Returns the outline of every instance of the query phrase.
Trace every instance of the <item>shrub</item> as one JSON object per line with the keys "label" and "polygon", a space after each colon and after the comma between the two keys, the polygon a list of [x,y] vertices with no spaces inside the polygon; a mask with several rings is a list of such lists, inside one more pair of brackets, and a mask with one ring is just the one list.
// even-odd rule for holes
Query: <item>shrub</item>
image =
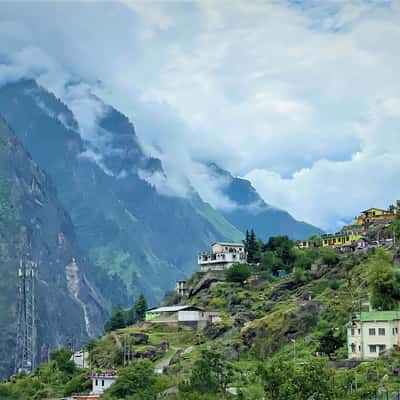
{"label": "shrub", "polygon": [[242,284],[251,276],[251,268],[246,264],[235,264],[225,271],[225,273],[226,279],[230,282],[236,282]]}

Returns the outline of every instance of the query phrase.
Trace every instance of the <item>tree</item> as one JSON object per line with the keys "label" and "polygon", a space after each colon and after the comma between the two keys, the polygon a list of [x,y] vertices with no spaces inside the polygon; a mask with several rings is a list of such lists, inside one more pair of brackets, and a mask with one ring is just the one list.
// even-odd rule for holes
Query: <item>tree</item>
{"label": "tree", "polygon": [[315,249],[305,249],[303,250],[295,249],[295,253],[296,257],[294,263],[294,267],[297,271],[299,269],[303,270],[307,270],[311,269],[312,264],[315,262],[319,255],[318,251]]}
{"label": "tree", "polygon": [[142,294],[141,294],[136,302],[134,306],[135,311],[137,320],[140,321],[144,321],[147,308],[147,302],[145,296]]}
{"label": "tree", "polygon": [[272,273],[276,273],[279,269],[284,269],[284,265],[282,259],[275,254],[275,252],[271,251],[266,251],[263,255],[261,263],[260,268],[263,271],[271,271]]}
{"label": "tree", "polygon": [[271,400],[307,400],[311,399],[326,400],[330,400],[336,397],[336,388],[333,384],[334,371],[327,368],[325,362],[320,360],[312,360],[303,365],[297,365],[293,362],[287,362],[277,359],[265,365],[260,365],[258,369],[258,373],[263,383],[266,399]]}
{"label": "tree", "polygon": [[333,266],[337,264],[339,259],[338,258],[338,257],[333,250],[329,249],[320,249],[320,256],[323,264],[325,264],[328,266]]}
{"label": "tree", "polygon": [[393,310],[397,308],[400,297],[400,291],[399,276],[392,264],[391,255],[386,251],[382,249],[376,249],[375,254],[371,256],[368,264],[369,268],[369,271],[367,279],[368,285],[371,291],[371,303],[372,307],[378,310]]}
{"label": "tree", "polygon": [[91,379],[88,379],[88,376],[87,371],[83,370],[83,372],[81,372],[70,379],[65,386],[64,391],[64,396],[69,396],[73,394],[80,393],[89,392],[92,386],[92,384]]}
{"label": "tree", "polygon": [[393,205],[393,209],[395,210],[396,214],[395,220],[393,221],[391,225],[391,229],[392,233],[396,240],[396,242],[399,242],[400,238],[400,200],[397,200],[395,208]]}
{"label": "tree", "polygon": [[236,282],[242,284],[251,276],[251,270],[248,264],[234,264],[224,272],[227,280],[230,282]]}
{"label": "tree", "polygon": [[71,358],[73,354],[71,351],[64,349],[56,349],[58,350],[54,350],[50,353],[51,359],[54,363],[57,369],[64,373],[69,374],[73,374],[75,370],[76,369],[75,364],[71,359]]}
{"label": "tree", "polygon": [[233,378],[233,368],[227,363],[223,361],[220,353],[216,351],[210,350],[204,350],[203,353],[203,357],[206,362],[214,375],[218,385],[219,389],[225,394],[226,389],[231,382]]}
{"label": "tree", "polygon": [[199,393],[215,393],[220,392],[225,394],[226,389],[233,379],[233,369],[230,364],[224,362],[220,353],[213,350],[204,350],[202,353],[202,358],[194,363],[191,376],[188,383],[181,386],[182,391],[187,392],[195,391]]}
{"label": "tree", "polygon": [[289,240],[288,236],[276,236],[270,238],[265,247],[265,250],[274,252],[275,255],[281,259],[283,264],[286,271],[290,271],[296,258],[294,250],[294,243],[290,240]]}
{"label": "tree", "polygon": [[246,238],[244,242],[245,246],[245,250],[247,253],[247,259],[248,263],[252,263],[251,264],[260,262],[260,255],[258,241],[257,241],[255,233],[253,229],[250,230],[252,231],[246,231]]}
{"label": "tree", "polygon": [[154,368],[149,361],[139,361],[131,364],[127,367],[120,370],[118,377],[114,383],[106,392],[105,399],[124,399],[128,397],[151,391],[152,388],[156,381],[156,377],[154,373]]}
{"label": "tree", "polygon": [[320,235],[318,234],[314,234],[310,236],[308,240],[314,243],[319,246],[322,244],[322,240]]}
{"label": "tree", "polygon": [[217,390],[217,380],[213,374],[211,369],[206,360],[202,358],[202,359],[196,361],[193,366],[191,376],[188,384],[182,391],[195,391],[201,393],[215,393]]}
{"label": "tree", "polygon": [[318,351],[322,352],[328,355],[333,353],[338,349],[343,346],[344,342],[343,338],[339,336],[335,336],[333,331],[334,330],[330,329],[329,330],[320,336],[319,340],[320,342],[319,346]]}
{"label": "tree", "polygon": [[116,305],[118,306],[115,306],[110,319],[106,322],[105,327],[105,331],[108,332],[118,329],[124,328],[126,326],[125,319],[125,315],[124,311],[120,305]]}

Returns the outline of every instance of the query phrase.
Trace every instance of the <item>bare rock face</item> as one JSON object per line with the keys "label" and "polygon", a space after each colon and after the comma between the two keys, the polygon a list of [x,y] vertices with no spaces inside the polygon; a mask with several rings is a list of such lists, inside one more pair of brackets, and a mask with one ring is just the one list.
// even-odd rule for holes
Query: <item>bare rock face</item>
{"label": "bare rock face", "polygon": [[139,332],[135,332],[137,333],[132,333],[131,332],[130,337],[132,340],[132,344],[137,345],[143,345],[148,344],[149,340],[149,336],[147,334]]}
{"label": "bare rock face", "polygon": [[[181,279],[197,267],[192,258],[199,249],[205,249],[212,240],[241,241],[243,233],[227,222],[223,216],[201,200],[194,190],[190,198],[161,195],[150,182],[152,177],[164,175],[160,160],[148,156],[141,147],[133,125],[128,118],[95,96],[91,96],[91,100],[96,103],[101,111],[96,121],[93,135],[87,135],[74,116],[74,111],[52,94],[32,80],[23,80],[0,86],[0,112],[35,161],[51,178],[57,189],[59,199],[71,218],[78,242],[85,250],[92,264],[97,265],[91,277],[110,303],[128,307],[143,292],[149,303],[158,304],[165,291],[172,288],[176,280]],[[112,275],[112,280],[107,283],[99,273]],[[76,257],[80,268],[82,263]]]}
{"label": "bare rock face", "polygon": [[17,325],[17,270],[20,264],[28,262],[36,265],[35,292],[35,323],[37,332],[36,355],[36,362],[40,362],[40,350],[44,345],[50,349],[64,345],[72,337],[76,344],[82,343],[90,337],[100,335],[107,315],[103,300],[96,287],[90,280],[92,267],[76,243],[75,234],[70,218],[59,203],[56,192],[48,176],[33,162],[4,121],[0,116],[0,273],[2,277],[0,284],[0,328],[2,332],[0,339],[0,378],[7,378],[13,371],[14,361],[11,355],[15,353]]}

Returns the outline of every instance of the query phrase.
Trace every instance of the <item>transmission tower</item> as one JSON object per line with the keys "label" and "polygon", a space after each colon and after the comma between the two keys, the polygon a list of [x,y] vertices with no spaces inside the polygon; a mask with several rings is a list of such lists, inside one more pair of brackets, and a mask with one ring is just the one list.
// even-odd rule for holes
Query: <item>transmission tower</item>
{"label": "transmission tower", "polygon": [[131,348],[131,342],[130,338],[126,335],[124,335],[123,340],[123,365],[126,366],[131,363],[132,359]]}
{"label": "transmission tower", "polygon": [[17,335],[15,372],[17,373],[22,370],[29,372],[33,371],[36,365],[36,346],[37,342],[36,315],[35,283],[36,279],[36,265],[33,261],[21,260],[18,270],[18,280],[17,327]]}

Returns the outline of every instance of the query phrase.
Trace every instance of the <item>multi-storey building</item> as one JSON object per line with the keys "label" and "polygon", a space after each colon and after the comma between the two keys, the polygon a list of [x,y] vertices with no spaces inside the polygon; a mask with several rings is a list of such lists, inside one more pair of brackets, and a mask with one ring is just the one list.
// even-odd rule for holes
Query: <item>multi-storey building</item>
{"label": "multi-storey building", "polygon": [[187,296],[188,288],[187,290],[186,280],[178,280],[176,283],[176,292],[180,298],[183,298]]}
{"label": "multi-storey building", "polygon": [[376,358],[382,353],[386,351],[400,346],[400,338],[399,334],[400,328],[400,311],[378,311],[374,312],[363,312],[356,316],[347,326],[347,335],[348,355],[349,359],[367,360]]}
{"label": "multi-storey building", "polygon": [[351,245],[362,237],[360,233],[352,231],[346,231],[344,232],[339,232],[335,234],[325,234],[321,236],[322,242],[322,247],[336,247],[349,246]]}
{"label": "multi-storey building", "polygon": [[355,218],[355,225],[362,225],[364,226],[376,222],[386,222],[390,223],[394,220],[396,216],[395,209],[384,210],[377,208],[371,208],[361,212],[361,214]]}
{"label": "multi-storey building", "polygon": [[211,253],[200,253],[198,256],[198,263],[200,267],[202,272],[206,272],[212,270],[224,270],[230,267],[236,263],[247,263],[247,256],[244,245],[239,243],[225,243],[217,242],[212,245],[212,249]]}

